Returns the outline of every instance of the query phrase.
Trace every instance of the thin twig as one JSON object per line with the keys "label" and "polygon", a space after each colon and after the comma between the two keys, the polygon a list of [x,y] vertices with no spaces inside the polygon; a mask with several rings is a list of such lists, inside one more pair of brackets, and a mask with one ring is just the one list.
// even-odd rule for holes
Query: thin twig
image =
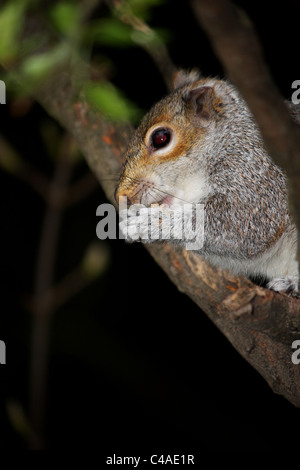
{"label": "thin twig", "polygon": [[99,183],[95,177],[91,172],[88,172],[78,181],[72,184],[69,188],[64,201],[64,206],[70,206],[75,204],[86,197],[98,188],[99,188]]}
{"label": "thin twig", "polygon": [[28,162],[24,161],[3,135],[0,135],[0,165],[3,170],[11,174],[15,177],[21,180],[26,183],[35,191],[45,200],[47,199],[48,190],[49,182],[46,176],[45,176]]}
{"label": "thin twig", "polygon": [[[170,91],[172,87],[172,78],[176,70],[176,68],[170,56],[167,48],[163,42],[161,41],[159,45],[151,43],[151,41],[140,42],[140,46],[149,54],[160,73],[168,90]],[[142,32],[148,38],[155,37],[156,33],[151,27],[140,18],[135,15],[127,9],[124,11],[123,7],[124,1],[122,0],[106,0],[107,4],[112,8],[119,18],[126,24],[130,25],[135,31]]]}
{"label": "thin twig", "polygon": [[[58,238],[63,212],[63,205],[56,204],[47,206],[41,233],[39,249],[38,250],[34,292],[36,301],[32,324],[29,394],[30,400],[30,418],[33,431],[29,443],[31,449],[42,449],[45,445],[45,416],[47,381],[47,372],[51,323],[53,311],[53,306],[47,294],[52,285],[54,277],[55,256],[57,249]],[[67,136],[62,147],[62,154],[58,160],[53,180],[50,185],[49,192],[49,199],[57,199],[57,193],[63,197],[68,185],[71,176],[72,164],[68,160],[68,154],[67,150],[68,146],[69,136]]]}

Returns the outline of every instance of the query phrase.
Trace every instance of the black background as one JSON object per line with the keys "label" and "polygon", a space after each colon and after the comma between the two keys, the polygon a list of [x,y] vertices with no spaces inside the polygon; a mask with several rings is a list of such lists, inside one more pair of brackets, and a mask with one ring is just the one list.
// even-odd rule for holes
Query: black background
{"label": "black background", "polygon": [[[106,241],[112,259],[106,273],[57,312],[53,321],[47,397],[47,448],[97,448],[101,459],[112,453],[120,455],[137,455],[143,452],[195,452],[204,449],[262,449],[295,448],[298,442],[297,434],[300,411],[283,398],[274,394],[257,372],[243,360],[221,333],[193,303],[176,289],[140,244],[127,245],[121,240]],[[30,316],[24,307],[24,299],[32,290],[37,246],[44,205],[28,187],[10,175],[0,173],[1,203],[1,304],[0,339],[5,341],[7,349],[7,365],[1,367],[0,449],[25,449],[26,441],[13,427],[6,411],[7,401],[13,399],[28,408],[28,361],[30,345]],[[291,83],[299,77],[298,43],[300,9],[298,1],[285,1],[264,5],[253,2],[238,2],[247,12],[254,22],[265,51],[265,55],[274,79],[285,99],[292,97]],[[187,2],[170,0],[153,10],[151,25],[168,29],[171,33],[169,52],[176,65],[187,68],[199,67],[203,74],[225,76],[222,67],[214,55],[207,39],[195,21]],[[104,51],[116,65],[112,81],[143,109],[147,109],[166,92],[163,82],[151,60],[143,51],[136,48],[126,50],[106,47]],[[65,215],[57,257],[56,274],[57,279],[79,262],[86,244],[95,239],[96,207],[106,201],[100,189]],[[22,155],[50,176],[53,169],[46,156],[39,132],[40,123],[50,118],[36,104],[24,118],[12,117],[9,103],[0,107],[1,131]],[[82,163],[74,178],[86,171],[86,165]]]}

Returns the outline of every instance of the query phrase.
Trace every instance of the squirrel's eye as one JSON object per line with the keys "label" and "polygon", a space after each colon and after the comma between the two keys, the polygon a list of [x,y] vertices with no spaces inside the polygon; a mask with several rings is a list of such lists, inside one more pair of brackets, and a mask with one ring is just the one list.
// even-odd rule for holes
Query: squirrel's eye
{"label": "squirrel's eye", "polygon": [[153,150],[157,150],[164,147],[170,142],[171,138],[171,134],[170,130],[166,129],[158,129],[153,132],[153,133],[151,137],[151,143]]}

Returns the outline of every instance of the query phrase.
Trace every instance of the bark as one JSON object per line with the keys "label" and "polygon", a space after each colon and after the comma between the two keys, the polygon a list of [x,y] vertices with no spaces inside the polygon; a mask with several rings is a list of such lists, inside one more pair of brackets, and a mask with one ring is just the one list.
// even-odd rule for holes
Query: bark
{"label": "bark", "polygon": [[[300,338],[300,301],[256,286],[246,279],[234,277],[230,274],[211,267],[195,254],[166,244],[157,243],[146,246],[150,253],[180,291],[189,296],[209,317],[228,339],[236,349],[266,380],[274,392],[282,395],[296,406],[300,406],[300,366],[292,363],[291,357],[293,352],[292,345],[293,341]],[[36,93],[36,97],[48,113],[52,116],[75,137],[91,169],[97,177],[110,201],[114,203],[113,195],[115,186],[114,176],[119,172],[122,161],[122,154],[128,141],[131,129],[128,125],[112,124],[103,117],[91,110],[83,98],[80,98],[72,87],[70,74],[58,69]]]}

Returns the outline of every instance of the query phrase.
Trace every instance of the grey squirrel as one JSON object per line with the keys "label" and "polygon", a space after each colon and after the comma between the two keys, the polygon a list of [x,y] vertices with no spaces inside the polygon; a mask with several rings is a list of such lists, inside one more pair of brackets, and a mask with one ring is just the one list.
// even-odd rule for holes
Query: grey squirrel
{"label": "grey squirrel", "polygon": [[[204,204],[204,244],[198,252],[213,265],[253,278],[259,277],[265,279],[269,288],[281,292],[296,293],[298,289],[298,264],[296,260],[297,232],[288,210],[287,182],[284,172],[273,163],[265,148],[258,128],[245,102],[233,85],[227,81],[214,78],[203,78],[194,70],[190,72],[180,71],[174,76],[174,91],[154,105],[135,132],[129,144],[122,172],[116,190],[116,199],[125,196],[130,204],[142,204],[148,208],[153,204],[163,204],[165,208],[175,214],[172,224],[176,225],[176,213],[185,202]],[[146,208],[143,225],[140,217],[131,217],[129,223],[136,230],[137,238],[144,239],[143,233],[148,230],[148,221]],[[173,243],[185,244],[185,240],[176,238],[174,229]]]}

